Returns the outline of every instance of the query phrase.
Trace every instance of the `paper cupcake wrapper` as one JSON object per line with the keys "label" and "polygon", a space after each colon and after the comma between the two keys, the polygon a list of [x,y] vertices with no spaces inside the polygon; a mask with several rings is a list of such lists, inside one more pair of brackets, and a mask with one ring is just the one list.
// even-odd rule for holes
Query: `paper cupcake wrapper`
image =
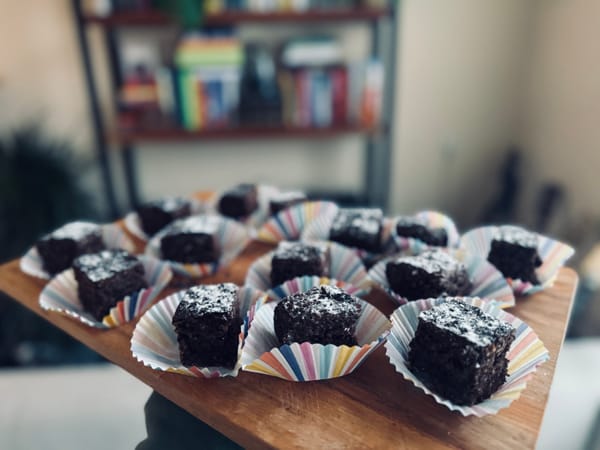
{"label": "paper cupcake wrapper", "polygon": [[[492,302],[496,302],[500,308],[507,308],[515,305],[515,297],[510,286],[500,271],[487,261],[473,254],[456,250],[448,250],[453,256],[464,264],[472,284],[472,289],[468,295],[480,297]],[[389,258],[372,267],[368,274],[371,279],[384,290],[398,305],[403,305],[409,302],[408,298],[403,297],[391,290],[386,274],[385,270],[387,262],[393,258]]]}
{"label": "paper cupcake wrapper", "polygon": [[272,300],[277,301],[294,294],[307,291],[314,287],[325,285],[336,286],[342,289],[349,294],[359,297],[368,293],[369,289],[365,289],[340,280],[325,277],[311,276],[304,276],[292,279],[266,292],[267,296]]}
{"label": "paper cupcake wrapper", "polygon": [[274,330],[273,317],[276,302],[269,302],[257,309],[243,349],[241,359],[243,370],[277,377],[291,381],[314,381],[340,377],[353,372],[377,348],[384,342],[389,332],[389,321],[381,312],[371,305],[361,300],[363,309],[356,328],[357,346],[341,346],[304,343],[295,343],[280,346]]}
{"label": "paper cupcake wrapper", "polygon": [[[326,215],[322,215],[317,217],[307,225],[301,235],[301,240],[306,241],[328,241],[332,223],[340,207]],[[396,246],[391,235],[393,225],[393,221],[387,217],[383,219],[382,236],[382,251],[379,253],[374,253],[358,248],[351,248],[362,260],[373,260],[380,254],[387,252],[388,249]]]}
{"label": "paper cupcake wrapper", "polygon": [[334,203],[325,201],[317,201],[313,202],[304,202],[285,209],[269,219],[257,232],[257,239],[269,243],[275,243],[286,240],[293,241],[299,239],[303,231],[312,221],[321,216],[326,217],[334,217],[337,213],[338,207]]}
{"label": "paper cupcake wrapper", "polygon": [[[354,251],[336,243],[329,242],[328,244],[330,255],[330,262],[328,270],[328,277],[352,285],[365,293],[369,291],[371,287],[371,281],[361,260]],[[265,292],[277,287],[273,287],[270,280],[271,266],[271,262],[274,252],[272,251],[259,258],[249,267],[244,284],[246,285]]]}
{"label": "paper cupcake wrapper", "polygon": [[[569,245],[539,234],[538,249],[538,253],[542,260],[542,265],[535,270],[536,274],[541,284],[537,285],[517,279],[507,278],[507,281],[516,295],[521,296],[532,294],[552,286],[559,270],[574,253],[574,249]],[[467,251],[487,260],[494,234],[498,227],[492,226],[486,226],[474,229],[464,234],[461,239],[461,247]]]}
{"label": "paper cupcake wrapper", "polygon": [[[458,247],[460,242],[460,235],[453,220],[448,216],[436,211],[421,211],[414,216],[417,218],[423,220],[428,228],[444,228],[448,236],[447,247],[452,248]],[[418,254],[432,247],[419,239],[403,237],[398,235],[396,229],[396,220],[394,220],[391,232],[392,237],[398,249],[403,250],[410,250],[411,253]]]}
{"label": "paper cupcake wrapper", "polygon": [[149,287],[129,295],[117,303],[104,318],[101,322],[85,311],[80,301],[73,269],[69,269],[59,274],[49,283],[45,287],[40,295],[39,304],[45,310],[58,312],[74,318],[89,326],[100,328],[111,328],[130,321],[144,312],[152,303],[171,280],[172,273],[168,265],[154,258],[140,255],[139,259],[145,268],[145,278]]}
{"label": "paper cupcake wrapper", "polygon": [[[144,314],[137,324],[131,339],[131,351],[136,360],[155,370],[178,373],[184,375],[205,378],[212,378],[230,376],[237,376],[241,365],[239,361],[243,340],[249,324],[245,321],[241,328],[238,350],[238,362],[233,369],[221,367],[187,367],[181,364],[176,332],[172,324],[172,318],[186,290],[182,290],[167,297],[156,304]],[[242,287],[239,292],[240,302],[240,312],[243,317],[247,316],[248,311],[253,303],[265,294],[252,289]]]}
{"label": "paper cupcake wrapper", "polygon": [[516,317],[479,298],[466,298],[466,303],[479,307],[485,312],[499,319],[509,323],[515,328],[516,337],[507,355],[509,361],[507,378],[505,382],[489,399],[472,406],[463,406],[454,404],[429,390],[411,371],[407,364],[408,354],[418,323],[418,316],[421,311],[427,310],[443,302],[444,298],[421,300],[409,303],[395,310],[391,317],[392,323],[392,328],[386,344],[386,353],[392,364],[403,377],[434,398],[436,402],[445,406],[451,410],[460,412],[464,416],[474,415],[479,417],[491,414],[497,414],[500,410],[509,406],[514,400],[518,399],[525,388],[528,380],[532,377],[538,366],[549,359],[549,354],[542,342],[529,326]]}
{"label": "paper cupcake wrapper", "polygon": [[[117,224],[105,224],[101,226],[102,236],[104,243],[107,248],[120,249],[133,253],[135,249],[133,242],[129,239],[124,231]],[[52,278],[50,274],[44,270],[42,259],[35,246],[32,246],[20,260],[20,267],[23,272],[29,275],[39,278],[47,280]]]}
{"label": "paper cupcake wrapper", "polygon": [[[141,224],[139,216],[136,211],[132,211],[125,216],[124,221],[125,228],[131,233],[142,241],[146,242],[151,238],[143,230]],[[194,198],[190,199],[191,207],[191,215],[195,215],[200,214],[206,211],[208,207],[208,202],[204,202],[198,199]]]}
{"label": "paper cupcake wrapper", "polygon": [[[170,266],[174,273],[182,276],[198,278],[208,276],[213,274],[223,267],[227,266],[245,247],[249,240],[248,232],[244,226],[235,221],[218,216],[219,224],[217,235],[218,244],[221,251],[221,255],[217,263],[207,263],[189,264],[172,261],[166,261]],[[161,259],[160,240],[162,236],[161,231],[148,242],[145,253],[154,257]],[[213,216],[204,215],[204,217],[213,219]]]}

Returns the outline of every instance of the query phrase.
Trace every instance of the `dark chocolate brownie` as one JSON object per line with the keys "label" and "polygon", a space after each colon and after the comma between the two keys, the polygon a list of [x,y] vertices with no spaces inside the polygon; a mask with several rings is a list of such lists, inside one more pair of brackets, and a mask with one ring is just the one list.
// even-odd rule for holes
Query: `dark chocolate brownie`
{"label": "dark chocolate brownie", "polygon": [[252,184],[241,184],[225,192],[220,199],[218,207],[219,211],[222,215],[236,219],[238,219],[246,217],[253,213],[258,207],[258,194],[256,185]]}
{"label": "dark chocolate brownie", "polygon": [[161,255],[162,259],[184,263],[208,263],[217,262],[220,255],[220,251],[217,239],[217,235],[219,228],[219,219],[215,216],[192,216],[187,218],[177,220],[165,228],[161,233],[160,243]]}
{"label": "dark chocolate brownie", "polygon": [[386,265],[386,276],[391,289],[397,294],[410,300],[438,297],[442,295],[465,295],[469,293],[472,287],[467,271],[464,265],[444,251],[433,249],[424,252],[416,256],[400,257],[390,261]]}
{"label": "dark chocolate brownie", "polygon": [[396,231],[398,236],[402,237],[418,239],[431,246],[438,246],[443,247],[447,246],[448,240],[447,231],[443,228],[432,228],[428,227],[424,220],[422,220],[415,216],[401,216],[396,219]]}
{"label": "dark chocolate brownie", "polygon": [[180,197],[169,197],[147,203],[137,208],[137,211],[143,231],[150,236],[155,234],[173,221],[177,219],[189,216],[191,213],[191,204],[190,200]]}
{"label": "dark chocolate brownie", "polygon": [[272,215],[274,215],[283,210],[292,206],[306,201],[306,195],[302,192],[296,191],[291,192],[281,192],[273,195],[270,199],[270,211]]}
{"label": "dark chocolate brownie", "polygon": [[297,242],[281,242],[273,254],[270,277],[272,286],[277,286],[288,280],[301,276],[322,276],[326,275],[329,264],[329,255],[327,246],[320,246]]}
{"label": "dark chocolate brownie", "polygon": [[516,226],[502,226],[497,229],[495,234],[492,239],[490,251],[488,255],[488,261],[501,271],[505,277],[530,282],[533,284],[540,284],[535,270],[543,263],[537,251],[538,243],[538,235]]}
{"label": "dark chocolate brownie", "polygon": [[216,366],[229,368],[233,368],[237,362],[239,338],[241,323],[238,294],[238,287],[230,282],[225,284],[195,286],[187,290],[178,306],[172,319],[178,339],[181,363],[185,366],[212,367]]}
{"label": "dark chocolate brownie", "polygon": [[143,265],[136,257],[122,250],[105,250],[98,253],[82,255],[76,258],[73,264],[75,278],[78,284],[78,294],[83,308],[98,320],[102,320],[114,306],[126,296],[138,291],[148,286],[144,276],[145,272]]}
{"label": "dark chocolate brownie", "polygon": [[324,285],[312,288],[308,291],[294,294],[285,298],[278,303],[274,312],[274,326],[276,334],[281,344],[286,344],[307,342],[323,344],[344,345],[352,346],[358,344],[354,335],[357,321],[360,316],[362,307],[358,299],[336,287]]}
{"label": "dark chocolate brownie", "polygon": [[382,241],[383,212],[379,209],[352,208],[350,209],[340,209],[335,217],[331,226],[329,236],[330,240],[335,241],[347,246],[366,250],[375,253],[381,251]]}
{"label": "dark chocolate brownie", "polygon": [[87,253],[92,253],[97,252],[105,248],[102,236],[101,226],[87,222],[72,222],[41,238],[36,244],[36,248],[42,259],[44,270],[50,274],[54,275],[70,267],[77,256]]}
{"label": "dark chocolate brownie", "polygon": [[485,313],[479,308],[466,304],[458,298],[450,298],[434,308],[420,313],[416,333],[410,345],[408,360],[411,371],[432,391],[458,405],[474,405],[488,398],[504,383],[507,373],[508,362],[506,355],[515,337],[515,332],[512,326]]}

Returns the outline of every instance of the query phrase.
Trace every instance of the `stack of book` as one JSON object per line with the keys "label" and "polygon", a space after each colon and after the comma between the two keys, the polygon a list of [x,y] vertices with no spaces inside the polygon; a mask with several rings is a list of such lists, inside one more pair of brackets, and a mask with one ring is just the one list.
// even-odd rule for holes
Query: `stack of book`
{"label": "stack of book", "polygon": [[380,121],[383,84],[383,66],[379,60],[371,60],[345,64],[341,48],[336,40],[328,37],[310,37],[290,41],[283,49],[282,58],[283,68],[280,73],[279,80],[283,102],[283,121],[285,125],[303,127],[327,127],[348,123],[360,124],[367,127],[374,127]]}
{"label": "stack of book", "polygon": [[175,51],[174,60],[177,78],[174,83],[178,109],[178,115],[184,128],[191,130],[196,130],[208,127],[226,126],[231,124],[239,103],[239,89],[241,73],[244,57],[243,47],[241,43],[236,37],[229,35],[210,35],[195,33],[182,38]]}
{"label": "stack of book", "polygon": [[205,11],[210,14],[217,14],[222,12],[240,10],[258,12],[268,12],[291,11],[299,12],[318,9],[349,9],[361,5],[362,1],[352,0],[205,0]]}

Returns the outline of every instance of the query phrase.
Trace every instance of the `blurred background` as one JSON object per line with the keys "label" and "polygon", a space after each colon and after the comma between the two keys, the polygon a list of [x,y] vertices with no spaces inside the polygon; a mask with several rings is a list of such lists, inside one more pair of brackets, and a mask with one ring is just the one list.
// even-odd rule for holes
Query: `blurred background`
{"label": "blurred background", "polygon": [[[438,209],[452,216],[462,231],[484,223],[518,223],[573,244],[578,252],[570,263],[582,278],[538,447],[543,448],[597,448],[600,423],[599,357],[600,204],[597,200],[600,135],[600,3],[596,0],[402,0],[56,0],[0,1],[0,262],[20,256],[42,234],[78,217],[106,221],[121,217],[138,203],[169,194],[187,195],[198,190],[222,190],[244,181],[305,190],[310,195],[347,204],[381,206],[388,214],[410,214],[422,209]],[[144,436],[142,406],[149,390],[116,368],[101,364],[101,358],[4,297],[0,297],[0,385],[5,402],[0,409],[0,448],[29,448],[35,444],[27,428],[44,422],[48,448],[79,448],[72,428],[92,432],[91,416],[81,415],[81,404],[95,404],[95,420],[103,420],[113,448],[130,448]],[[81,403],[65,404],[62,413],[38,405],[60,401],[37,384],[40,377],[66,387],[69,379],[79,380]],[[87,383],[110,383],[131,401],[114,410],[102,396],[84,389]],[[585,392],[575,387],[585,385],[597,386]],[[46,365],[43,372],[22,371]]]}

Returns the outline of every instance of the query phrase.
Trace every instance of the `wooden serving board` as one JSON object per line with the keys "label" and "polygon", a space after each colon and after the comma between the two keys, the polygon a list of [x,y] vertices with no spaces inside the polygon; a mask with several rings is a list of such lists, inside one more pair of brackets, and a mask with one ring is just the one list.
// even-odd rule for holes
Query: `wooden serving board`
{"label": "wooden serving board", "polygon": [[[42,310],[38,304],[38,297],[45,283],[22,273],[19,268],[20,263],[16,260],[0,266],[0,289],[22,304],[124,369],[184,409],[243,446],[249,448],[328,448],[377,448],[472,448],[497,449],[534,448],[540,428],[558,356],[562,345],[578,278],[572,269],[562,268],[553,288],[519,301],[510,312],[525,321],[535,330],[550,352],[551,360],[541,366],[534,375],[520,399],[496,415],[482,418],[464,417],[447,409],[402,378],[389,363],[382,346],[365,363],[349,376],[318,382],[296,383],[258,374],[241,372],[237,378],[201,379],[151,370],[134,360],[130,352],[130,340],[135,324],[131,323],[109,330],[93,329],[62,315]],[[253,241],[229,268],[203,281],[208,284],[227,280],[242,283],[249,263],[273,247]],[[381,291],[375,291],[366,298],[388,315],[396,307]]]}

